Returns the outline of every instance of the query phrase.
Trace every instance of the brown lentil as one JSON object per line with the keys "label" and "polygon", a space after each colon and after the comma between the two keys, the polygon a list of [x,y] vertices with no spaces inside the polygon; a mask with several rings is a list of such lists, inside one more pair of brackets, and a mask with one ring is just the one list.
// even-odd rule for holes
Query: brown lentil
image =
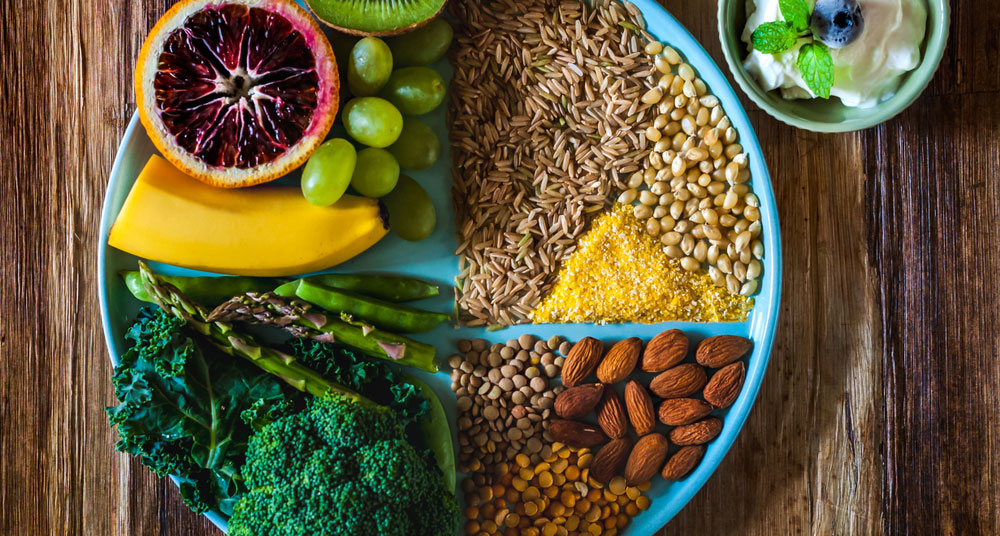
{"label": "brown lentil", "polygon": [[[459,468],[466,472],[474,472],[483,465],[513,462],[518,453],[528,453],[528,462],[539,461],[545,434],[544,427],[551,412],[555,395],[562,390],[562,386],[553,384],[550,380],[559,376],[564,357],[554,354],[566,342],[556,336],[546,341],[526,334],[518,338],[489,346],[485,340],[460,341],[457,346],[468,351],[450,356],[452,387],[457,399],[459,438]],[[543,367],[535,366],[529,363],[540,363],[543,354],[550,363]]]}

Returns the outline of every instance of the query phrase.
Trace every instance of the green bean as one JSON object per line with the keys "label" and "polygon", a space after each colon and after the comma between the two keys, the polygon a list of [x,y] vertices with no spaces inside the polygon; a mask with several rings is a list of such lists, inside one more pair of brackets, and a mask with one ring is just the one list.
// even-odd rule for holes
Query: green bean
{"label": "green bean", "polygon": [[[346,314],[387,330],[405,333],[419,333],[429,331],[450,319],[449,315],[427,311],[363,296],[353,293],[323,286],[306,280],[300,280],[293,295],[298,298],[333,313]],[[285,286],[281,290],[286,291]]]}
{"label": "green bean", "polygon": [[438,296],[440,291],[437,286],[413,278],[397,276],[362,274],[324,274],[307,278],[309,282],[341,290],[355,292],[360,294],[387,301],[398,302],[413,301]]}
{"label": "green bean", "polygon": [[[268,292],[285,279],[237,276],[227,277],[193,277],[158,275],[159,279],[176,287],[180,292],[199,304],[211,309],[235,296],[251,292]],[[120,273],[129,291],[138,299],[145,302],[154,302],[144,288],[139,271],[122,271]]]}
{"label": "green bean", "polygon": [[410,375],[405,375],[405,380],[417,387],[430,404],[430,413],[427,419],[420,422],[420,427],[425,444],[434,453],[437,463],[443,474],[446,485],[450,492],[455,492],[456,480],[456,469],[453,439],[448,417],[439,398],[430,386]]}
{"label": "green bean", "polygon": [[[439,295],[438,287],[420,280],[406,277],[369,274],[323,274],[305,278],[305,280],[321,286],[355,293],[390,302],[402,302],[411,301],[433,297]],[[298,283],[294,281],[276,289],[275,293],[285,297],[293,297]]]}

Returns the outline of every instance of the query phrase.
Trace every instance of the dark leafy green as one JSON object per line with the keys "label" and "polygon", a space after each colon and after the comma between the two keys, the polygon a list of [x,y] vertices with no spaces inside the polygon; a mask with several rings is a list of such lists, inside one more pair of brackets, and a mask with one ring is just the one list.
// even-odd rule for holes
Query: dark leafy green
{"label": "dark leafy green", "polygon": [[179,477],[182,500],[197,513],[215,509],[229,516],[245,489],[240,471],[253,425],[260,427],[290,411],[295,403],[280,380],[243,360],[225,355],[208,345],[199,346],[189,335],[183,321],[158,309],[146,308],[125,336],[133,345],[123,356],[112,377],[119,405],[106,409],[111,424],[118,427],[117,449],[137,457],[158,476],[170,474]]}
{"label": "dark leafy green", "polygon": [[352,389],[379,404],[387,406],[398,413],[405,428],[430,414],[430,404],[416,387],[394,368],[376,360],[366,358],[342,346],[309,339],[292,339],[288,344],[299,362],[321,374],[326,379]]}

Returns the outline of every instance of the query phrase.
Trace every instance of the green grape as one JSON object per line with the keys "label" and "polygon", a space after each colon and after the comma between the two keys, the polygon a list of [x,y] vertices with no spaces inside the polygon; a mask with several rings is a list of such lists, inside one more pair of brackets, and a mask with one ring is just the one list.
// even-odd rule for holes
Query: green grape
{"label": "green grape", "polygon": [[320,145],[310,158],[304,167],[301,182],[301,186],[304,196],[309,203],[320,206],[328,206],[338,201],[343,195],[350,183],[354,172],[357,159],[357,154],[353,145],[347,140],[340,138],[333,138]]}
{"label": "green grape", "polygon": [[437,72],[427,67],[406,67],[393,72],[388,82],[381,93],[384,97],[395,105],[403,113],[409,115],[420,115],[430,112],[439,106],[444,100],[446,89],[444,81]]}
{"label": "green grape", "polygon": [[400,175],[396,187],[383,200],[389,212],[390,228],[400,237],[409,241],[421,241],[430,236],[436,226],[436,212],[429,196],[423,188],[413,179],[406,175]]}
{"label": "green grape", "polygon": [[453,39],[453,29],[447,21],[441,18],[436,18],[426,25],[412,32],[389,39],[388,44],[392,52],[396,65],[400,67],[413,66],[424,66],[433,64],[446,53]]}
{"label": "green grape", "polygon": [[348,84],[353,96],[368,96],[375,95],[388,81],[393,69],[393,56],[388,45],[382,40],[376,37],[365,37],[357,42],[351,52],[348,67]]}
{"label": "green grape", "polygon": [[399,139],[387,149],[396,159],[401,167],[410,170],[424,170],[430,168],[440,157],[442,147],[439,138],[428,125],[412,117],[408,117],[403,120],[405,121]]}
{"label": "green grape", "polygon": [[371,147],[384,148],[394,143],[399,137],[403,124],[403,118],[399,110],[387,100],[376,97],[358,97],[347,102],[342,113],[342,120],[348,133],[354,140]]}
{"label": "green grape", "polygon": [[391,192],[396,186],[400,172],[400,167],[394,156],[384,149],[372,148],[367,148],[360,151],[357,156],[357,163],[351,181],[351,186],[361,195],[372,198],[379,198]]}

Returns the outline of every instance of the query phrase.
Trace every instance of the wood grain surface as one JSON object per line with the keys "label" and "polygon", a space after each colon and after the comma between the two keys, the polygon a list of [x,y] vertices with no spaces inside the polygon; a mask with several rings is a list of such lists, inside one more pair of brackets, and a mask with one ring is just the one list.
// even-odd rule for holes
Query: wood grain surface
{"label": "wood grain surface", "polygon": [[[771,169],[780,213],[785,259],[782,313],[770,369],[742,434],[709,482],[661,534],[675,535],[903,534],[1000,535],[1000,275],[1000,1],[953,0],[951,39],[941,67],[927,91],[910,109],[882,126],[853,134],[823,135],[795,130],[748,106]],[[117,143],[134,109],[131,78],[134,62],[146,33],[171,2],[166,0],[0,1],[0,189],[2,245],[0,307],[0,535],[215,535],[215,528],[183,507],[174,486],[113,449],[115,438],[102,409],[113,402],[109,364],[100,328],[96,280],[98,218]],[[705,45],[722,66],[713,3],[705,0],[661,0]]]}

